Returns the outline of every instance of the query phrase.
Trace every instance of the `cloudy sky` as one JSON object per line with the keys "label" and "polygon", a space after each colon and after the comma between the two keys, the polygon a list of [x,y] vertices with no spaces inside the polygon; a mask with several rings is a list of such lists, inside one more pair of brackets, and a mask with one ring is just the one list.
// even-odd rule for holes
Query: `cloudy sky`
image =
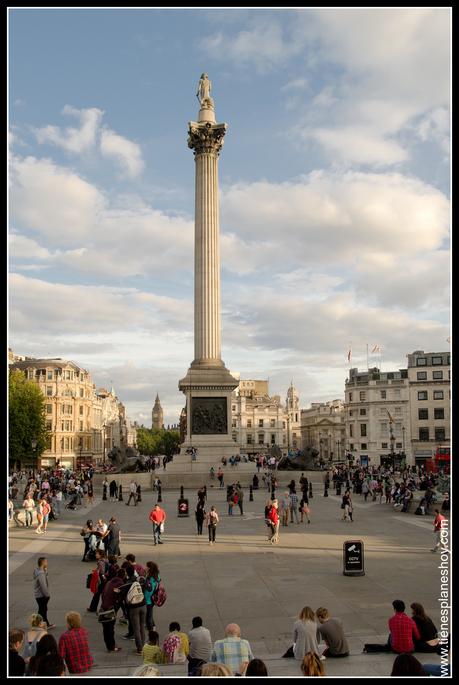
{"label": "cloudy sky", "polygon": [[230,125],[219,161],[222,277],[222,356],[228,368],[246,378],[269,378],[271,391],[284,397],[292,378],[299,391],[302,405],[344,397],[348,349],[352,348],[352,367],[367,368],[366,345],[383,347],[369,362],[387,371],[404,367],[409,351],[446,351],[450,332],[450,9],[326,9],[283,10],[22,9],[9,10],[9,265],[9,344],[17,354],[69,358],[88,369],[98,387],[112,382],[130,417],[150,426],[153,401],[158,391],[168,423],[176,422],[185,399],[177,388],[193,357],[194,159],[187,145],[187,124],[198,117],[197,84],[203,70],[210,75],[217,119]]}

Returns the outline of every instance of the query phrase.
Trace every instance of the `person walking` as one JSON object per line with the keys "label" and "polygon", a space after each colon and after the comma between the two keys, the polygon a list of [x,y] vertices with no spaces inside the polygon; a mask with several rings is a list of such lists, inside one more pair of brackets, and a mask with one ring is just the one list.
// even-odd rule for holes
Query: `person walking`
{"label": "person walking", "polygon": [[204,503],[199,500],[196,507],[195,514],[196,521],[197,525],[197,534],[202,536],[203,523],[206,516],[206,512],[204,507]]}
{"label": "person walking", "polygon": [[110,501],[116,501],[117,499],[118,493],[118,489],[117,484],[115,479],[114,479],[110,482],[109,487]]}
{"label": "person walking", "polygon": [[219,482],[219,488],[222,489],[224,488],[224,473],[220,466],[217,472],[217,478]]}
{"label": "person walking", "polygon": [[298,498],[295,488],[290,492],[289,498],[290,502],[290,523],[293,523],[293,517],[295,517],[295,521],[298,525],[300,523],[298,519]]}
{"label": "person walking", "polygon": [[236,491],[238,498],[238,499],[237,503],[240,510],[241,516],[243,515],[243,500],[244,496],[243,492],[242,487],[239,486]]}
{"label": "person walking", "polygon": [[33,523],[33,512],[35,509],[35,502],[30,492],[26,496],[23,502],[23,506],[25,513],[25,523],[26,527],[32,527]]}
{"label": "person walking", "polygon": [[435,553],[441,545],[441,532],[443,527],[442,522],[447,518],[443,515],[442,515],[438,509],[434,510],[435,515],[433,523],[434,527],[435,543],[434,548],[430,551]]}
{"label": "person walking", "polygon": [[79,533],[83,537],[85,546],[84,548],[83,557],[81,561],[84,562],[89,561],[88,556],[91,551],[91,557],[95,558],[95,553],[97,541],[97,536],[96,538],[93,522],[92,520],[87,520],[86,524]]}
{"label": "person walking", "polygon": [[274,499],[270,507],[268,514],[268,520],[270,521],[271,535],[268,539],[271,544],[278,543],[279,541],[279,524],[280,524],[278,512],[278,504],[277,499]]}
{"label": "person walking", "polygon": [[311,523],[310,518],[310,514],[309,501],[307,495],[307,491],[304,491],[301,499],[299,507],[300,513],[300,522],[302,523],[303,521],[303,517],[306,516],[308,524],[310,524]]}
{"label": "person walking", "polygon": [[108,527],[104,540],[106,552],[107,556],[121,556],[120,547],[121,536],[121,532],[120,527],[115,516],[111,516]]}
{"label": "person walking", "polygon": [[55,627],[55,624],[50,624],[48,619],[47,610],[50,597],[48,578],[48,561],[46,557],[38,557],[37,567],[34,571],[33,577],[34,583],[34,594],[38,607],[38,612],[46,623],[48,629]]}
{"label": "person walking", "polygon": [[152,523],[153,527],[153,533],[154,545],[159,544],[163,544],[161,540],[161,534],[164,528],[164,524],[166,520],[166,513],[157,503],[149,514],[149,519]]}
{"label": "person walking", "polygon": [[129,506],[131,499],[131,497],[134,501],[134,505],[137,506],[136,495],[137,483],[133,480],[131,480],[129,488],[130,488],[130,492],[128,500],[126,503],[126,506]]}
{"label": "person walking", "polygon": [[107,496],[108,482],[106,475],[105,477],[102,485],[103,487],[103,493],[102,500],[105,501],[107,500]]}
{"label": "person walking", "polygon": [[126,574],[124,569],[118,569],[115,576],[107,582],[103,590],[101,600],[101,611],[106,612],[113,610],[112,618],[108,615],[102,622],[103,634],[104,641],[108,652],[116,652],[121,651],[121,647],[116,646],[115,635],[115,631],[116,613],[119,607],[119,594],[114,591],[122,586],[125,580]]}
{"label": "person walking", "polygon": [[209,544],[211,545],[215,543],[216,533],[216,528],[219,521],[218,514],[214,506],[212,506],[206,517],[207,524],[209,537]]}
{"label": "person walking", "polygon": [[136,503],[138,503],[142,501],[141,496],[141,486],[139,483],[136,488]]}

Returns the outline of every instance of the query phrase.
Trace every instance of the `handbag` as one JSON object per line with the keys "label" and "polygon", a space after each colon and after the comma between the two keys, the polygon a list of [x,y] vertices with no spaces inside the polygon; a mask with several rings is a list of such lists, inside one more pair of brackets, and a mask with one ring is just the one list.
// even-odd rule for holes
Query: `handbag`
{"label": "handbag", "polygon": [[116,618],[116,613],[114,609],[110,609],[108,610],[99,612],[98,618],[98,622],[102,623],[107,622],[114,621]]}

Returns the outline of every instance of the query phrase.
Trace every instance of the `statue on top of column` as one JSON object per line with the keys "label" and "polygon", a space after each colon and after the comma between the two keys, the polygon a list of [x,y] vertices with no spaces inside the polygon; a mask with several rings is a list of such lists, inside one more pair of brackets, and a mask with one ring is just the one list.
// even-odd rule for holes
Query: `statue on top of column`
{"label": "statue on top of column", "polygon": [[196,95],[199,101],[202,108],[214,108],[214,104],[213,100],[210,96],[210,92],[212,85],[206,73],[202,73],[198,86],[198,89]]}

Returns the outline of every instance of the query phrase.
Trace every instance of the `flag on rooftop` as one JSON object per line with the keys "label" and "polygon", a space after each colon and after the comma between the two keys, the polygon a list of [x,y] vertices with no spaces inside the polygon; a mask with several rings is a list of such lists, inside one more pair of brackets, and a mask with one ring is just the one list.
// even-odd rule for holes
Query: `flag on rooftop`
{"label": "flag on rooftop", "polygon": [[371,352],[373,353],[377,353],[382,351],[382,349],[379,345],[375,345],[372,349]]}
{"label": "flag on rooftop", "polygon": [[349,349],[347,357],[349,364],[351,360],[351,349]]}

